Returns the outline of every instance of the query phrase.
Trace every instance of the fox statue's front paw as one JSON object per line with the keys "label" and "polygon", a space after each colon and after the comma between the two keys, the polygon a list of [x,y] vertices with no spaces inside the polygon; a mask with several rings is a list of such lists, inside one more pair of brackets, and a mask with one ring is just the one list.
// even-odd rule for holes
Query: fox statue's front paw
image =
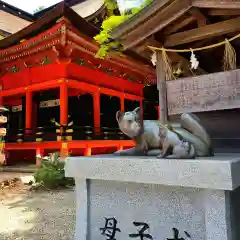
{"label": "fox statue's front paw", "polygon": [[144,151],[137,148],[129,148],[131,149],[122,150],[112,153],[117,156],[143,156],[145,155]]}
{"label": "fox statue's front paw", "polygon": [[163,159],[164,158],[163,154],[158,155],[156,158],[159,159]]}

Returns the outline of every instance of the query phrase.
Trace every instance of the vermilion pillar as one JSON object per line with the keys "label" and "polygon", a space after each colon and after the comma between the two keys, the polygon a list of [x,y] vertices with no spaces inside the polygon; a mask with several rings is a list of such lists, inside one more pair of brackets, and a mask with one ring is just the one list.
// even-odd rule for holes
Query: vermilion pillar
{"label": "vermilion pillar", "polygon": [[26,94],[26,109],[25,113],[26,115],[25,120],[26,118],[25,123],[25,127],[27,131],[32,129],[32,102],[33,104],[32,97],[32,93],[31,91],[27,91]]}
{"label": "vermilion pillar", "polygon": [[120,97],[120,98],[121,112],[125,112],[125,100],[124,102],[125,98],[123,93]]}
{"label": "vermilion pillar", "polygon": [[99,132],[100,122],[100,92],[98,91],[94,93],[93,94],[93,106],[94,110],[93,108],[94,116],[94,124],[95,132]]}
{"label": "vermilion pillar", "polygon": [[91,148],[87,147],[84,149],[84,156],[91,156],[92,153]]}
{"label": "vermilion pillar", "polygon": [[68,122],[68,90],[67,85],[66,83],[62,83],[60,86],[60,125],[65,126],[67,126]]}
{"label": "vermilion pillar", "polygon": [[158,112],[158,120],[160,120],[160,106],[156,106],[156,108]]}

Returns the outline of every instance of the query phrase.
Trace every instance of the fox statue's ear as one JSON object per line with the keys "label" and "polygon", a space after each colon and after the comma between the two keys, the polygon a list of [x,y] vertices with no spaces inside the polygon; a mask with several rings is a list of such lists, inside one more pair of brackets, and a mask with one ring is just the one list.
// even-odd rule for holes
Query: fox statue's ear
{"label": "fox statue's ear", "polygon": [[120,122],[124,114],[123,112],[119,111],[117,111],[116,115],[116,119],[118,123]]}
{"label": "fox statue's ear", "polygon": [[141,114],[142,110],[141,112],[141,107],[138,107],[134,109],[133,112],[137,114],[136,115],[140,118],[138,119],[141,119]]}

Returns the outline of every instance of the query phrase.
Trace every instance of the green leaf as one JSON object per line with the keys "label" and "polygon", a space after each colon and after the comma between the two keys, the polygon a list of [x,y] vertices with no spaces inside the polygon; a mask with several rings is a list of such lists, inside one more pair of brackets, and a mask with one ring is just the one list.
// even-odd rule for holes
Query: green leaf
{"label": "green leaf", "polygon": [[103,21],[102,26],[101,25],[102,31],[93,38],[99,43],[100,47],[98,51],[94,57],[104,59],[107,55],[112,54],[116,55],[118,51],[120,54],[122,50],[123,52],[123,46],[122,48],[121,44],[116,42],[111,39],[111,31],[118,26],[139,12],[145,7],[150,4],[153,0],[145,0],[139,8],[137,8],[131,9],[131,11],[127,13],[123,14],[119,16],[114,15],[114,10],[118,8],[117,2],[114,0],[104,0],[105,5],[109,12],[111,13],[109,17],[108,17]]}
{"label": "green leaf", "polygon": [[57,188],[61,186],[73,185],[74,183],[73,179],[66,178],[64,168],[65,162],[60,159],[60,155],[59,153],[50,154],[50,155],[48,159],[42,159],[42,163],[41,168],[38,169],[34,174],[34,176],[36,183],[43,183],[44,188],[52,189]]}
{"label": "green leaf", "polygon": [[104,0],[104,3],[107,9],[111,11],[116,10],[114,9],[118,9],[118,6],[116,1],[114,0]]}

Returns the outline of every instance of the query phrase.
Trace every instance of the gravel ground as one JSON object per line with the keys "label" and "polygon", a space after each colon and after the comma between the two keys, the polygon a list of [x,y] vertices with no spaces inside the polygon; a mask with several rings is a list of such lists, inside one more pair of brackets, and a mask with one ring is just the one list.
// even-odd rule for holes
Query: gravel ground
{"label": "gravel ground", "polygon": [[4,172],[0,172],[0,183],[5,180],[8,180],[14,178],[18,178],[32,175],[28,173],[20,173]]}
{"label": "gravel ground", "polygon": [[27,187],[22,186],[18,188],[0,190],[0,239],[5,240],[69,240],[73,239],[75,228],[75,201],[74,191],[70,189],[69,190],[32,192],[28,191]]}

